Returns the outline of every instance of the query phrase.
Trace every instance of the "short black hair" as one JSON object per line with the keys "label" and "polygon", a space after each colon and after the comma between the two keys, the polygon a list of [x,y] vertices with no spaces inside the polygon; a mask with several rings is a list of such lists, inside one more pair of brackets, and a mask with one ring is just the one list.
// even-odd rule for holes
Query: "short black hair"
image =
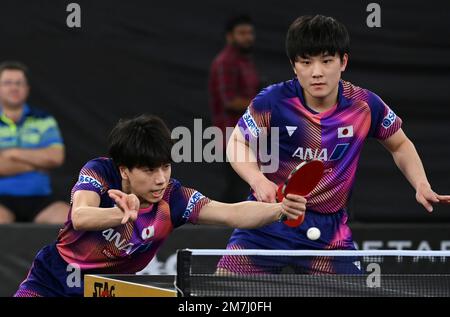
{"label": "short black hair", "polygon": [[28,83],[29,79],[29,72],[28,68],[24,63],[17,61],[3,61],[5,62],[0,63],[0,77],[4,70],[17,70],[22,71]]}
{"label": "short black hair", "polygon": [[327,53],[331,55],[338,53],[342,61],[344,54],[349,52],[350,46],[350,37],[345,26],[334,18],[321,15],[313,16],[302,16],[296,19],[289,27],[286,38],[286,52],[292,64],[294,64],[298,57],[302,57],[315,56],[323,53]]}
{"label": "short black hair", "polygon": [[235,27],[237,27],[239,25],[253,25],[253,22],[250,16],[246,14],[239,14],[241,15],[236,15],[229,18],[228,19],[225,25],[225,32],[228,33],[233,31]]}
{"label": "short black hair", "polygon": [[144,114],[131,119],[120,119],[109,135],[109,155],[117,166],[124,166],[130,169],[143,167],[154,168],[172,162],[171,155],[171,150],[173,143],[170,131],[162,119],[156,116]]}

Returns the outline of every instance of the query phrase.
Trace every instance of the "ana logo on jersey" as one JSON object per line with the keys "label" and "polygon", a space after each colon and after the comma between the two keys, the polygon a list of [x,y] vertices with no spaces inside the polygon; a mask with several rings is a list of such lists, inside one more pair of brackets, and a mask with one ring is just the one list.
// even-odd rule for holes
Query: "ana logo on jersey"
{"label": "ana logo on jersey", "polygon": [[343,143],[341,144],[337,144],[333,150],[330,156],[328,156],[328,152],[327,148],[320,149],[318,148],[315,149],[298,147],[291,157],[297,157],[301,160],[306,161],[312,160],[331,161],[335,161],[341,159],[349,147],[349,143]]}
{"label": "ana logo on jersey", "polygon": [[150,225],[142,230],[141,237],[144,240],[148,239],[154,236],[155,230],[153,225]]}
{"label": "ana logo on jersey", "polygon": [[338,138],[344,138],[353,137],[353,127],[351,124],[350,126],[342,127],[338,128]]}
{"label": "ana logo on jersey", "polygon": [[393,111],[389,109],[388,113],[384,118],[382,122],[382,124],[383,128],[387,129],[394,123],[396,119],[396,115]]}
{"label": "ana logo on jersey", "polygon": [[124,250],[126,254],[130,254],[134,245],[133,243],[129,243],[127,239],[122,239],[120,232],[113,230],[115,229],[110,228],[103,231],[102,230],[102,234],[106,241],[113,242],[116,248],[121,251]]}
{"label": "ana logo on jersey", "polygon": [[315,149],[299,147],[297,149],[292,156],[293,157],[298,157],[299,159],[304,161],[317,160],[327,161],[328,159],[327,149],[326,148],[322,149]]}

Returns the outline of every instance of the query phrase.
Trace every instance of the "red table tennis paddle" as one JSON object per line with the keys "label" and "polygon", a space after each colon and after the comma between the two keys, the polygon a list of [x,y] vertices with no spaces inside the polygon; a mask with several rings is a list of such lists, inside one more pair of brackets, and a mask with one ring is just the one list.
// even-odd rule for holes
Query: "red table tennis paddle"
{"label": "red table tennis paddle", "polygon": [[[294,194],[302,196],[308,195],[316,186],[322,178],[324,171],[324,165],[322,161],[317,160],[306,161],[299,164],[289,175],[285,182],[278,187],[277,194],[277,199],[280,203],[287,194]],[[285,215],[280,216],[280,221],[284,221],[285,224],[290,227],[297,227],[304,221],[304,214],[296,219],[289,219],[288,221]]]}

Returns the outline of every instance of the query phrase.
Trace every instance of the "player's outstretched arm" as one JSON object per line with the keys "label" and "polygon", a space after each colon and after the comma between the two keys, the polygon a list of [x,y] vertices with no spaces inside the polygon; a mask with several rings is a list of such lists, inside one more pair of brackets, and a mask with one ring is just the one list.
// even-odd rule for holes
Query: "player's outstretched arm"
{"label": "player's outstretched arm", "polygon": [[285,214],[290,219],[297,219],[306,209],[306,199],[298,195],[288,194],[282,203],[268,203],[249,201],[231,204],[213,201],[203,207],[200,211],[198,219],[199,224],[223,225],[235,228],[255,228],[260,227],[278,220],[281,214]]}
{"label": "player's outstretched arm", "polygon": [[71,218],[73,226],[75,230],[90,231],[94,231],[106,229],[120,225],[130,221],[134,221],[137,217],[139,206],[139,201],[135,195],[128,195],[119,191],[109,192],[111,198],[115,200],[117,206],[110,208],[100,208],[100,197],[96,192],[84,190],[75,191],[73,198]]}
{"label": "player's outstretched arm", "polygon": [[427,211],[432,212],[433,210],[432,203],[450,203],[450,196],[446,195],[440,195],[434,192],[429,183],[421,160],[414,145],[405,134],[401,128],[400,130],[387,139],[380,142],[388,149],[388,150],[392,155],[396,164],[401,171],[416,191],[416,200],[425,207]]}

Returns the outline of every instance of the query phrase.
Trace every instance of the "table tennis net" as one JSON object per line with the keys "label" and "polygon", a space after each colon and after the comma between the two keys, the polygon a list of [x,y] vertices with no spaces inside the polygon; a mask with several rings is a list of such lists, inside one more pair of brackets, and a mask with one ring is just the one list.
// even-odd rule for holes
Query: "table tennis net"
{"label": "table tennis net", "polygon": [[450,251],[408,251],[390,250],[348,251],[336,250],[324,251],[298,250],[294,251],[276,250],[178,250],[176,287],[181,296],[222,297],[393,297],[450,297]]}

